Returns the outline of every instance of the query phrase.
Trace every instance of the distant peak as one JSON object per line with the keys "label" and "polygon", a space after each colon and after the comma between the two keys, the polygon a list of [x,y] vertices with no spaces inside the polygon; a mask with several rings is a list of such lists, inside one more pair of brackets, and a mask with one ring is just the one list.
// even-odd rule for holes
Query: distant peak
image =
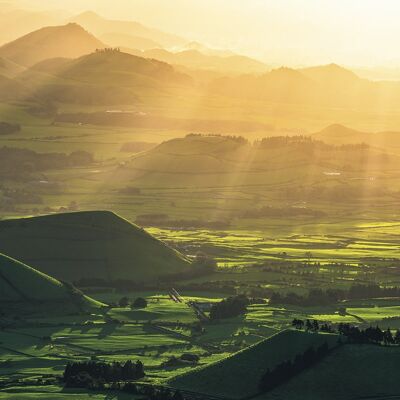
{"label": "distant peak", "polygon": [[70,22],[65,25],[61,27],[76,29],[80,29],[84,30],[84,28],[82,26],[75,22]]}
{"label": "distant peak", "polygon": [[344,125],[337,123],[335,123],[328,126],[321,131],[320,132],[320,133],[325,134],[348,134],[357,132],[357,131]]}
{"label": "distant peak", "polygon": [[94,18],[98,19],[102,17],[101,16],[94,12],[90,10],[87,10],[76,16],[76,18]]}

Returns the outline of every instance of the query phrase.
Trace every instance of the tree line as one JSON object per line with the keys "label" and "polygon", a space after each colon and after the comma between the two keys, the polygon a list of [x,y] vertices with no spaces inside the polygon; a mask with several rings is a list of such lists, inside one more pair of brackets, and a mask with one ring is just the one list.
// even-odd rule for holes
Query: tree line
{"label": "tree line", "polygon": [[66,387],[83,388],[101,388],[106,383],[137,380],[143,378],[145,375],[143,363],[139,360],[135,363],[129,360],[124,363],[118,362],[109,363],[93,361],[83,362],[73,362],[67,364],[64,371],[63,378]]}
{"label": "tree line", "polygon": [[287,304],[301,306],[330,305],[342,300],[351,300],[380,297],[400,297],[400,287],[381,287],[376,284],[363,285],[361,284],[353,284],[348,290],[336,289],[331,289],[323,290],[318,288],[310,289],[308,293],[303,296],[293,292],[289,292],[286,294],[282,294],[278,292],[273,292],[270,297],[270,304]]}
{"label": "tree line", "polygon": [[349,343],[364,344],[395,345],[400,345],[400,329],[397,329],[395,334],[393,334],[390,328],[383,330],[378,326],[374,327],[370,327],[363,329],[348,323],[339,323],[336,327],[327,323],[320,323],[316,320],[304,320],[294,318],[292,322],[293,327],[300,330],[303,329],[310,332],[328,332],[337,333],[347,338]]}
{"label": "tree line", "polygon": [[12,148],[4,146],[0,148],[0,177],[4,176],[8,178],[20,175],[24,177],[29,173],[51,169],[58,169],[76,166],[84,166],[92,164],[94,162],[94,158],[91,153],[84,151],[75,151],[69,154],[61,153],[38,153],[32,150],[26,149]]}

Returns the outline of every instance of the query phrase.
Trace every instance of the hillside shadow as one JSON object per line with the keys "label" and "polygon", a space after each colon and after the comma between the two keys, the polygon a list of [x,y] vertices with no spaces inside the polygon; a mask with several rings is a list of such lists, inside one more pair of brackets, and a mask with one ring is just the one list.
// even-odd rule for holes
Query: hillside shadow
{"label": "hillside shadow", "polygon": [[101,330],[98,335],[98,337],[99,339],[104,338],[111,335],[115,332],[118,326],[119,325],[115,324],[109,323],[111,324],[104,324]]}

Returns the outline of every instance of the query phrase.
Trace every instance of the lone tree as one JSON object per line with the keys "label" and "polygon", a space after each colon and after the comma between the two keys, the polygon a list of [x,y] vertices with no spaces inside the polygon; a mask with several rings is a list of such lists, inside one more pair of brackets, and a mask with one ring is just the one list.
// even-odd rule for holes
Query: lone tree
{"label": "lone tree", "polygon": [[127,307],[129,305],[129,301],[128,297],[125,296],[121,298],[118,303],[120,307]]}
{"label": "lone tree", "polygon": [[146,299],[141,297],[137,297],[139,298],[136,298],[132,306],[134,307],[132,308],[146,308],[148,304]]}

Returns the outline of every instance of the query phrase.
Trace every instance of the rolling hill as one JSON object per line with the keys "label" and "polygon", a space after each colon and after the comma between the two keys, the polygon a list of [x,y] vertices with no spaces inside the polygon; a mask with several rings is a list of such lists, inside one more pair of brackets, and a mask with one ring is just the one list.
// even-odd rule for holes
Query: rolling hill
{"label": "rolling hill", "polygon": [[61,305],[64,310],[78,309],[87,307],[100,306],[101,304],[83,295],[68,285],[64,284],[59,281],[20,262],[7,256],[0,254],[0,307],[7,305],[7,309],[12,308],[40,307],[40,304],[50,308],[53,305]]}
{"label": "rolling hill", "polygon": [[282,67],[261,75],[246,75],[234,77],[225,77],[219,78],[210,83],[210,90],[225,95],[246,98],[256,98],[270,101],[289,102],[306,102],[311,101],[310,97],[316,89],[316,82],[311,80],[299,71],[291,68]]}
{"label": "rolling hill", "polygon": [[71,23],[61,26],[57,26],[45,27],[30,33],[0,47],[0,57],[4,58],[22,66],[31,66],[46,59],[58,57],[75,58],[79,57],[85,54],[91,53],[97,49],[104,48],[105,45],[77,24]]}
{"label": "rolling hill", "polygon": [[219,361],[193,370],[168,380],[168,385],[181,390],[187,390],[207,395],[234,399],[249,398],[258,394],[258,386],[261,378],[268,369],[272,369],[281,362],[294,359],[296,355],[302,353],[309,347],[317,347],[325,342],[334,347],[338,339],[338,335],[316,334],[288,330],[279,333],[252,346]]}
{"label": "rolling hill", "polygon": [[310,67],[297,70],[306,76],[310,79],[315,80],[324,84],[328,82],[334,85],[344,85],[362,81],[362,79],[360,78],[353,72],[336,64],[332,63],[327,65]]}
{"label": "rolling hill", "polygon": [[182,45],[186,43],[186,40],[174,35],[160,31],[156,29],[150,28],[134,21],[123,21],[106,19],[91,11],[87,11],[72,18],[71,21],[79,24],[93,33],[98,36],[113,34],[125,35],[129,35],[144,38],[156,42],[163,46],[169,47]]}
{"label": "rolling hill", "polygon": [[[361,145],[342,146],[334,146],[305,137],[272,137],[252,144],[243,139],[226,136],[211,136],[189,135],[184,138],[175,139],[165,142],[145,153],[133,157],[118,172],[122,179],[134,179],[137,186],[161,185],[163,187],[196,187],[248,185],[285,185],[294,184],[311,185],[325,182],[329,184],[340,181],[344,184],[368,184],[364,177],[384,175],[385,171],[395,167],[398,161],[398,157],[387,155],[384,151]],[[337,173],[334,177],[330,178],[330,173]]]}
{"label": "rolling hill", "polygon": [[191,78],[184,74],[177,72],[174,68],[167,64],[159,61],[142,58],[115,50],[101,50],[73,60],[62,58],[50,59],[37,64],[17,78],[31,89],[39,98],[62,102],[84,104],[131,104],[147,94],[159,95],[160,91],[167,92],[191,86]]}
{"label": "rolling hill", "polygon": [[363,143],[379,148],[385,148],[387,151],[399,153],[400,151],[400,132],[391,131],[393,132],[386,131],[378,132],[366,132],[353,129],[340,124],[332,124],[320,131],[313,134],[312,136],[327,143],[337,145],[341,145]]}
{"label": "rolling hill", "polygon": [[5,220],[0,222],[0,251],[18,258],[43,272],[62,280],[71,281],[76,281],[87,278],[109,281],[122,280],[129,280],[137,282],[156,281],[167,276],[189,271],[190,263],[184,256],[153,237],[145,231],[112,213],[113,212],[81,212],[12,220]]}

